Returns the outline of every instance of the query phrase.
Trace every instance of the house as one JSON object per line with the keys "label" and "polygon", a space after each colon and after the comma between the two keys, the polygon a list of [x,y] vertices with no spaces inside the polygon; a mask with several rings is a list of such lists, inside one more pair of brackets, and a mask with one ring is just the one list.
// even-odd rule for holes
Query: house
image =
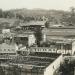
{"label": "house", "polygon": [[0,44],[0,54],[16,54],[17,49],[18,51],[18,46],[17,45],[14,41],[13,38],[14,40],[13,36],[14,38],[14,33],[12,33],[11,34],[10,29],[3,29],[2,32],[1,36],[0,36],[2,40],[2,42]]}
{"label": "house", "polygon": [[69,28],[71,27],[67,28],[68,27],[60,28],[54,28],[56,27],[47,29],[46,28],[41,32],[46,36],[45,40],[48,41],[55,42],[55,46],[57,50],[72,50],[72,54],[73,54],[75,50],[74,51],[75,46],[74,48],[75,35],[75,28],[73,27]]}
{"label": "house", "polygon": [[34,43],[35,45],[36,39],[33,31],[24,31],[26,32],[15,33],[16,35],[14,37],[14,42],[18,44],[21,44],[25,46],[32,46]]}
{"label": "house", "polygon": [[12,54],[10,55],[14,54],[12,55],[16,54],[17,49],[18,51],[18,46],[15,44],[11,44],[3,43],[1,44],[0,45],[0,54]]}
{"label": "house", "polygon": [[33,31],[37,28],[39,27],[40,29],[45,28],[45,25],[46,21],[28,21],[30,22],[22,23],[20,24],[20,28],[21,26],[22,30],[26,31],[24,30],[33,30]]}
{"label": "house", "polygon": [[[24,23],[20,23],[20,26],[18,27],[16,27],[15,31],[17,32],[21,32],[23,33],[19,33],[15,34],[18,35],[14,37],[19,38],[21,39],[18,41],[22,41],[20,42],[17,41],[17,43],[21,43],[27,46],[30,46],[36,43],[38,39],[35,37],[40,37],[35,35],[36,34],[38,34],[38,30],[40,35],[43,28],[45,28],[45,23],[47,22],[43,21],[31,21]],[[25,39],[25,43],[24,41]],[[27,44],[27,42],[28,42],[28,43]]]}
{"label": "house", "polygon": [[18,45],[23,44],[21,45],[28,46],[33,46],[31,45],[35,44],[36,40],[34,33],[34,31],[29,30],[25,31],[21,31],[15,32],[17,31],[11,31],[8,29],[3,29],[0,37],[1,37],[2,41],[6,43],[6,41],[10,41],[12,43],[16,43]]}

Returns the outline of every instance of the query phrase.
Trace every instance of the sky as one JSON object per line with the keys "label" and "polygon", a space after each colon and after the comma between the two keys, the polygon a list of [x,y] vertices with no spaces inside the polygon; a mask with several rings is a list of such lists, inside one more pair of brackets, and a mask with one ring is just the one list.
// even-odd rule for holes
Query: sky
{"label": "sky", "polygon": [[0,0],[0,8],[4,10],[14,9],[19,8],[17,9],[22,8],[26,8],[31,9],[36,8],[49,9],[63,10],[69,10],[70,7],[75,7],[75,0]]}

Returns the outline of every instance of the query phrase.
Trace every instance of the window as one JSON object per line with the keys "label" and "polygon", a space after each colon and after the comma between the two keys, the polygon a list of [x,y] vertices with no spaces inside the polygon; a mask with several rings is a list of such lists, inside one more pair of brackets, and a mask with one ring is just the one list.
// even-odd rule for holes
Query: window
{"label": "window", "polygon": [[38,50],[39,52],[39,49]]}
{"label": "window", "polygon": [[10,51],[10,49],[7,50]]}
{"label": "window", "polygon": [[3,50],[6,51],[6,49]]}
{"label": "window", "polygon": [[36,49],[35,50],[36,52]]}
{"label": "window", "polygon": [[51,51],[51,49],[48,50]]}
{"label": "window", "polygon": [[44,49],[43,50],[44,52]]}
{"label": "window", "polygon": [[14,51],[14,49],[11,50]]}
{"label": "window", "polygon": [[3,50],[1,49],[0,49],[1,52]]}
{"label": "window", "polygon": [[47,51],[47,49],[44,50]]}

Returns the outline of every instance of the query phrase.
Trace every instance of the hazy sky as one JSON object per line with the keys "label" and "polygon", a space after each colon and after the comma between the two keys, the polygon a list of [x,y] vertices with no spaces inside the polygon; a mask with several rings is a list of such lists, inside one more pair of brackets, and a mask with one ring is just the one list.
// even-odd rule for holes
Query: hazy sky
{"label": "hazy sky", "polygon": [[50,9],[55,9],[60,10],[58,9],[63,10],[69,10],[69,7],[74,6],[75,8],[75,0],[0,0],[0,8],[2,8],[4,10],[12,9],[17,8],[30,8],[28,9],[37,8]]}

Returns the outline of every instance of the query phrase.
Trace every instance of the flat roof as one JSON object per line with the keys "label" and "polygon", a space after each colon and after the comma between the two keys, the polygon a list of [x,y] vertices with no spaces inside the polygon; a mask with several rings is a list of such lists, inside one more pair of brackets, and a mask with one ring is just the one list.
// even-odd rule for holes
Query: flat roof
{"label": "flat roof", "polygon": [[21,22],[20,26],[31,26],[29,25],[37,26],[35,25],[45,26],[46,21],[28,21],[30,22],[22,23]]}
{"label": "flat roof", "polygon": [[75,36],[75,29],[71,29],[67,28],[66,29],[62,28],[64,29],[58,28],[60,29],[56,28],[51,29],[53,28],[49,29],[44,29],[42,32],[46,34],[48,36]]}

